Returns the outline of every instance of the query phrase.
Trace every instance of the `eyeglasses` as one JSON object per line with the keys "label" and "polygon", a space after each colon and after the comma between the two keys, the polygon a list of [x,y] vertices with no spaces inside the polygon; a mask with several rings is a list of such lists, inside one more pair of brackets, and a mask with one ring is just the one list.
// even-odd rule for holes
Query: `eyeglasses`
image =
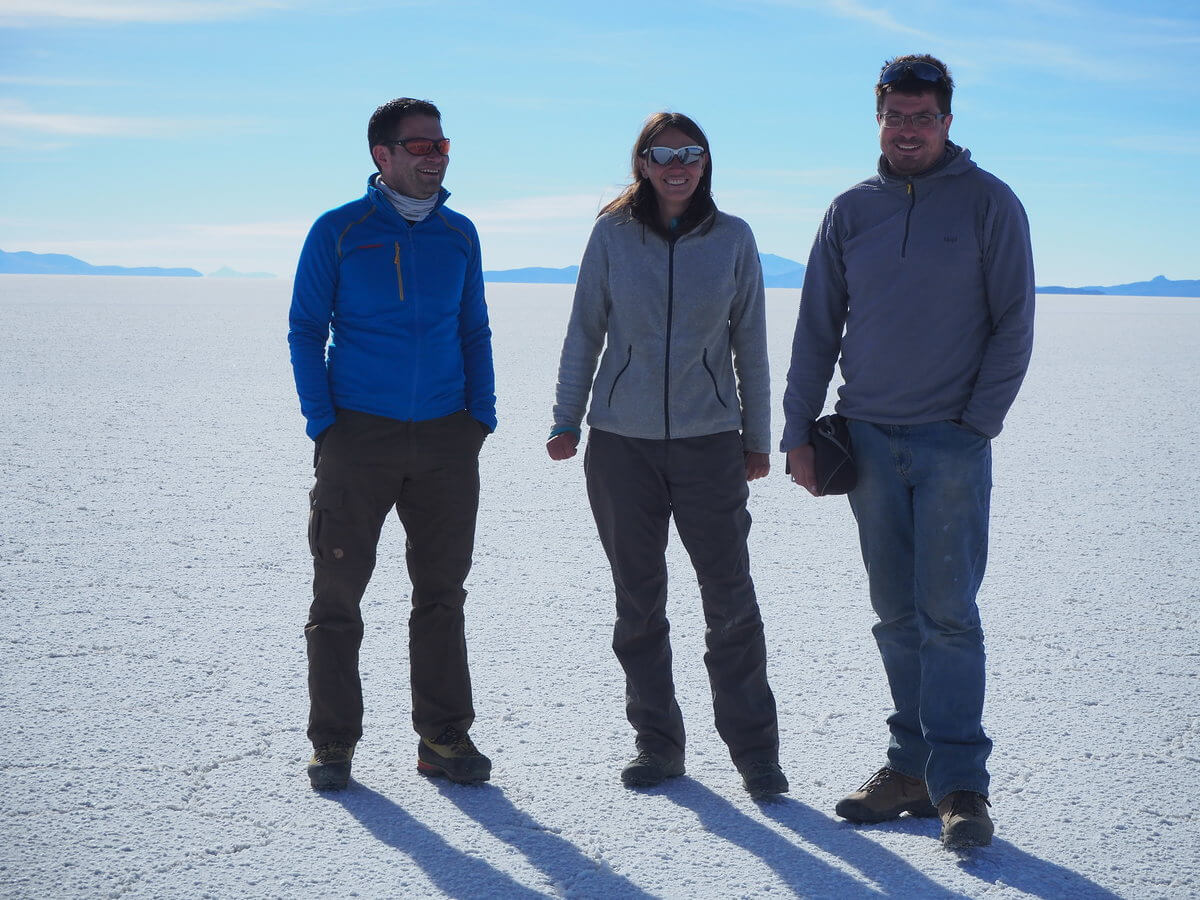
{"label": "eyeglasses", "polygon": [[437,139],[419,138],[410,138],[383,142],[386,146],[401,146],[410,154],[416,156],[422,156],[429,155],[435,148],[440,155],[449,155],[450,140],[446,138]]}
{"label": "eyeglasses", "polygon": [[936,122],[941,122],[947,115],[940,113],[935,114],[923,113],[908,115],[893,113],[877,114],[877,121],[885,128],[897,128],[902,127],[906,120],[910,121],[915,128],[924,129],[931,127]]}
{"label": "eyeglasses", "polygon": [[946,78],[946,74],[936,66],[930,63],[919,61],[902,61],[893,63],[884,69],[879,79],[879,85],[887,85],[910,78],[933,83],[941,82]]}
{"label": "eyeglasses", "polygon": [[676,149],[659,146],[655,146],[642,151],[642,155],[646,156],[658,166],[667,167],[677,158],[685,166],[691,166],[698,162],[704,155],[705,151],[703,147],[696,145],[692,145]]}

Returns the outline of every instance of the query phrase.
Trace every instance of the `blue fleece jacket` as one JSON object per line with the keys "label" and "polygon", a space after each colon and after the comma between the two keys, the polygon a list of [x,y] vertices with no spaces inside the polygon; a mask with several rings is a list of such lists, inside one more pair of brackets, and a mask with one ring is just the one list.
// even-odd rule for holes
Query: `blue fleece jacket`
{"label": "blue fleece jacket", "polygon": [[931,171],[909,178],[890,175],[881,157],[879,174],[836,197],[826,214],[814,242],[807,267],[784,400],[785,428],[780,447],[784,452],[808,443],[812,422],[822,411],[835,363],[839,362],[844,383],[838,389],[837,411],[850,418],[883,424],[916,424],[956,419],[990,438],[996,436],[1023,380],[1031,356],[1034,315],[1034,274],[1029,227],[1024,209],[1007,185],[972,162],[969,152],[947,141],[946,155]]}
{"label": "blue fleece jacket", "polygon": [[491,431],[496,425],[493,361],[478,236],[471,221],[443,206],[449,192],[441,190],[437,207],[423,221],[409,225],[375,185],[376,175],[370,176],[366,196],[322,215],[314,224],[303,247],[295,277],[288,337],[295,380],[308,435],[315,438],[334,422],[337,409],[350,409],[404,421],[423,421],[465,410]]}

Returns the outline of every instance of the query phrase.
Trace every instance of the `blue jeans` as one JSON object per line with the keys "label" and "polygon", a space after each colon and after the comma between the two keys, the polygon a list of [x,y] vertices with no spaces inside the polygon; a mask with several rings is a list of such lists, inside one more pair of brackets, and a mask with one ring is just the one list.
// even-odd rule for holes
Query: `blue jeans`
{"label": "blue jeans", "polygon": [[981,724],[985,689],[985,651],[976,598],[986,566],[991,482],[991,441],[969,428],[947,421],[916,425],[881,425],[853,420],[849,423],[859,478],[848,499],[858,524],[862,554],[868,575],[871,602],[879,620],[873,628],[896,709],[888,719],[891,735],[887,765],[907,775],[925,779],[933,803],[956,790],[970,790],[987,796],[989,781],[986,764],[992,745]]}

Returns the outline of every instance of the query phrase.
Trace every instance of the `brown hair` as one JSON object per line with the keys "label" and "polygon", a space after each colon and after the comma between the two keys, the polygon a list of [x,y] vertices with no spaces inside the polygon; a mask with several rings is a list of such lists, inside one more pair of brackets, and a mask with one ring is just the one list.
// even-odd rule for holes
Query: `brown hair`
{"label": "brown hair", "polygon": [[692,229],[717,209],[711,192],[712,172],[712,160],[708,139],[698,124],[686,115],[672,112],[656,112],[647,119],[633,147],[631,158],[633,183],[626,187],[619,196],[605,206],[599,214],[624,212],[632,219],[666,238],[671,236],[662,223],[656,195],[652,185],[639,169],[639,161],[658,136],[667,129],[674,128],[684,133],[705,150],[706,159],[703,174],[678,224],[678,233]]}
{"label": "brown hair", "polygon": [[952,97],[954,84],[947,65],[930,54],[908,54],[887,60],[881,68],[880,78],[889,67],[898,63],[926,63],[942,71],[943,77],[935,82],[920,79],[910,74],[886,85],[877,82],[875,89],[877,113],[881,112],[886,95],[892,92],[909,95],[917,95],[927,92],[935,93],[940,113],[950,114]]}
{"label": "brown hair", "polygon": [[437,107],[430,101],[404,97],[394,99],[378,107],[371,116],[368,126],[368,143],[370,149],[394,139],[398,125],[406,117],[417,115],[429,116],[441,120],[441,114]]}

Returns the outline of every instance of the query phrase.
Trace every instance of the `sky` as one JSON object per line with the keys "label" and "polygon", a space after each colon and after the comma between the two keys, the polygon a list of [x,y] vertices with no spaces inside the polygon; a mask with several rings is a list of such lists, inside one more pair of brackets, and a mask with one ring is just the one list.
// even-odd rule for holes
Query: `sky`
{"label": "sky", "polygon": [[951,138],[1016,191],[1030,215],[1039,285],[1118,284],[1151,278],[1200,279],[1196,201],[1200,196],[1200,6],[1192,0],[1147,0],[1136,5],[1106,0],[998,0],[985,4],[916,0],[899,7],[870,0],[696,0],[690,3],[449,2],[353,0],[0,0],[0,250],[68,253],[98,265],[193,267],[207,274],[223,267],[291,278],[305,233],[319,213],[361,196],[371,172],[365,125],[376,106],[399,95],[436,102],[453,145],[447,181],[451,206],[476,221],[486,269],[577,264],[598,208],[629,181],[629,151],[645,116],[664,108],[689,114],[710,136],[717,204],[751,223],[761,250],[804,262],[822,213],[836,194],[873,173],[879,153],[872,87],[883,60],[908,52],[930,52],[947,62],[956,81]]}

